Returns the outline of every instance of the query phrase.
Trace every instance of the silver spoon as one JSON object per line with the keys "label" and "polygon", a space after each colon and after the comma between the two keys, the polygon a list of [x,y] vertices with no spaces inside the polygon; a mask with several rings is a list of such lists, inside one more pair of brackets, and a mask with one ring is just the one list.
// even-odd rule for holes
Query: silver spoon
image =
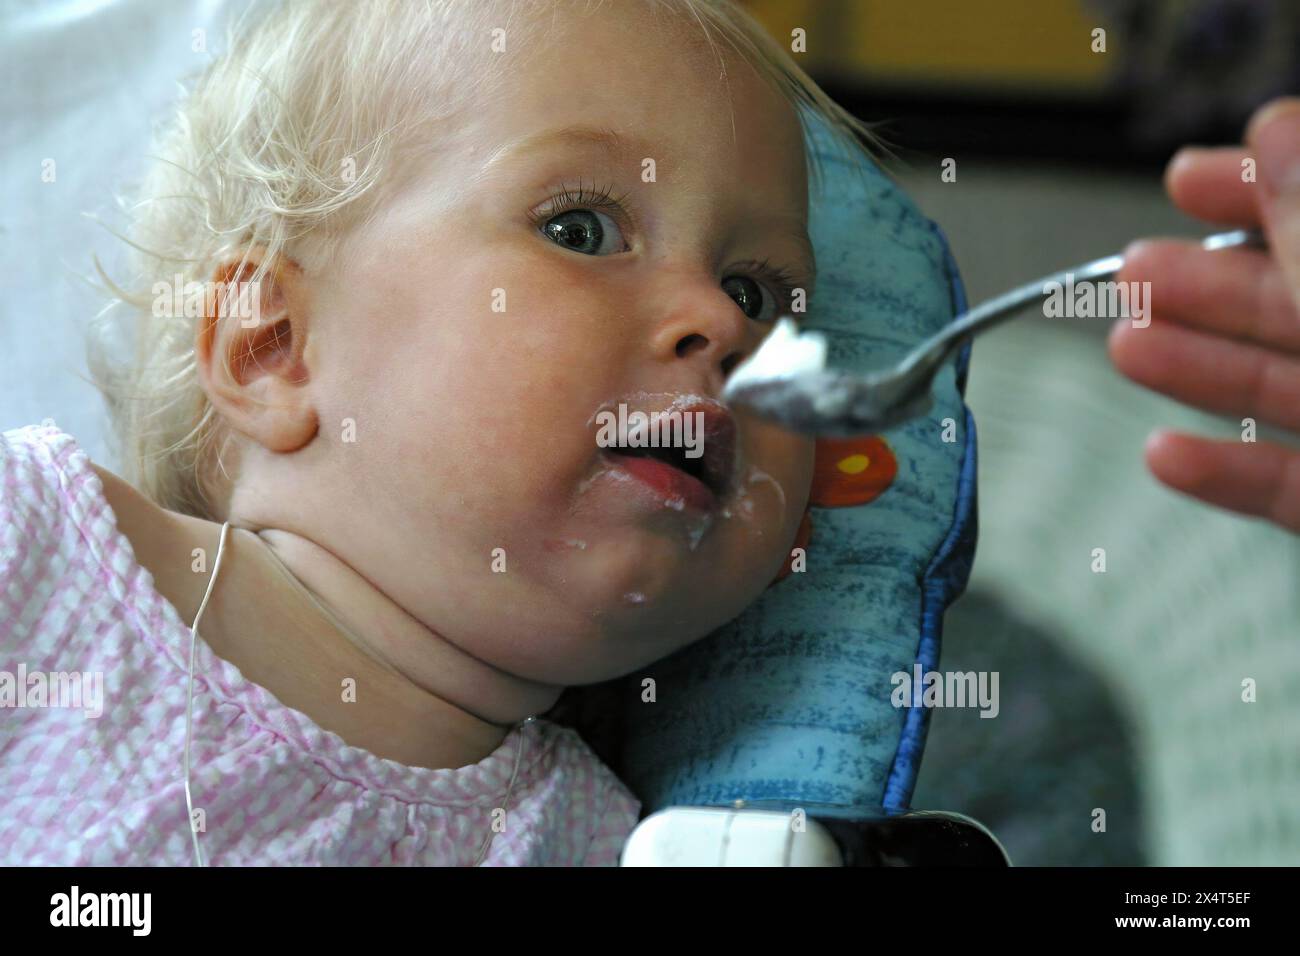
{"label": "silver spoon", "polygon": [[[773,369],[771,354],[762,362],[762,350],[737,368],[722,391],[723,401],[803,434],[843,437],[872,434],[898,426],[930,411],[932,380],[943,365],[967,340],[1013,316],[1023,307],[1050,295],[1049,284],[1066,285],[1069,275],[1076,282],[1104,279],[1117,273],[1123,264],[1123,256],[1114,254],[1025,284],[965,312],[899,360],[893,367],[861,375],[822,367]],[[1237,247],[1267,248],[1266,240],[1258,230],[1238,230],[1209,236],[1202,241],[1203,249],[1214,250]],[[757,358],[768,371],[759,374]]]}

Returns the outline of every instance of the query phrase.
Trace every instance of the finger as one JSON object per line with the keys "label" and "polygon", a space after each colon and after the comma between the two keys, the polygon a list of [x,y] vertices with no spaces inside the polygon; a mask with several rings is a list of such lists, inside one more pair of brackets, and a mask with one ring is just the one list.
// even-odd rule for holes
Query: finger
{"label": "finger", "polygon": [[1281,271],[1266,251],[1244,249],[1204,250],[1198,243],[1172,240],[1143,240],[1130,245],[1124,252],[1124,265],[1116,277],[1119,282],[1151,282],[1147,309],[1183,324],[1235,338],[1300,353],[1300,312]]}
{"label": "finger", "polygon": [[1246,175],[1250,167],[1242,163],[1250,157],[1248,151],[1239,147],[1210,148],[1188,147],[1179,151],[1170,162],[1165,173],[1166,190],[1177,207],[1194,217],[1211,222],[1254,228],[1260,224],[1260,214],[1255,194],[1254,178]]}
{"label": "finger", "polygon": [[1113,326],[1108,341],[1108,351],[1116,367],[1133,381],[1175,399],[1212,412],[1254,417],[1287,428],[1300,430],[1300,360],[1249,344],[1235,341],[1170,322],[1157,314],[1146,328],[1134,328],[1130,320],[1120,320]]}
{"label": "finger", "polygon": [[1254,116],[1247,130],[1247,147],[1258,159],[1258,187],[1256,197],[1270,245],[1295,301],[1300,301],[1300,99],[1292,98],[1275,101]]}
{"label": "finger", "polygon": [[1148,467],[1161,482],[1174,489],[1216,506],[1267,519],[1294,532],[1300,532],[1300,452],[1267,442],[1216,441],[1168,431],[1157,431],[1148,439],[1145,455]]}

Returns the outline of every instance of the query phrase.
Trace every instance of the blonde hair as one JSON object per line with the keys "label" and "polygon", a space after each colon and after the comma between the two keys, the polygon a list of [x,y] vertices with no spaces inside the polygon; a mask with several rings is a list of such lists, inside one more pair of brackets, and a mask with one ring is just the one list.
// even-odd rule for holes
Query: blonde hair
{"label": "blonde hair", "polygon": [[[95,263],[112,299],[91,325],[87,357],[93,381],[107,399],[123,477],[163,508],[211,520],[225,520],[233,481],[221,456],[231,433],[209,401],[197,374],[194,318],[156,308],[158,283],[208,283],[225,263],[240,262],[235,272],[256,285],[284,255],[309,264],[327,263],[350,228],[375,212],[396,176],[397,146],[418,141],[437,157],[437,131],[492,94],[505,76],[490,48],[494,28],[503,28],[517,50],[520,31],[535,26],[523,16],[558,0],[367,0],[363,3],[297,0],[280,4],[256,20],[246,14],[227,30],[225,52],[208,67],[158,138],[127,235],[136,274],[128,290],[117,284]],[[822,117],[845,146],[869,150],[876,142],[870,128],[832,101],[752,17],[728,0],[617,0],[644,3],[696,23],[715,52],[717,35],[790,101],[808,130],[802,106]],[[122,315],[134,337],[133,356],[122,362],[112,355],[122,338]],[[247,256],[253,246],[265,251],[255,265]],[[822,174],[814,158],[809,171],[815,184]]]}

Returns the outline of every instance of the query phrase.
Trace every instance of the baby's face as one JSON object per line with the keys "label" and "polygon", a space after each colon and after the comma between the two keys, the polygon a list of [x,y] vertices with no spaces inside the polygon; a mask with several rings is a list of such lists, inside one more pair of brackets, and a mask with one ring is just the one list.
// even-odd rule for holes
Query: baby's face
{"label": "baby's face", "polygon": [[[427,157],[409,158],[411,172],[378,217],[353,236],[336,274],[314,278],[313,388],[337,484],[315,490],[323,543],[421,621],[474,656],[515,674],[561,685],[620,676],[699,639],[753,603],[785,562],[808,498],[813,443],[729,411],[715,400],[728,373],[790,308],[781,284],[761,263],[784,271],[791,286],[809,288],[813,263],[807,236],[807,182],[801,131],[791,106],[732,57],[725,85],[714,53],[675,22],[636,19],[621,5],[586,17],[558,14],[549,34],[512,53],[503,90]],[[601,425],[622,403],[628,412],[703,412],[703,456],[679,459],[700,474],[601,446]],[[602,140],[576,128],[617,131],[618,142]],[[341,441],[344,419],[356,421],[355,443]]]}

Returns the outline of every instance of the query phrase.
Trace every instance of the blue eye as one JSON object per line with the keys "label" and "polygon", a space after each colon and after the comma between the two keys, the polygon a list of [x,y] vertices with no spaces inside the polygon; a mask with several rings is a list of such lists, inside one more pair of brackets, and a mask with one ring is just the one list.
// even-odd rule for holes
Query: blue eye
{"label": "blue eye", "polygon": [[[586,188],[580,183],[575,191],[564,185],[538,210],[529,213],[529,218],[540,233],[550,241],[568,250],[591,256],[606,256],[631,250],[618,223],[634,222],[623,206],[626,196],[614,196],[609,188]],[[723,278],[722,287],[749,319],[770,323],[780,316],[793,314],[794,296],[802,289],[807,294],[807,282],[764,259],[744,262],[733,267],[736,271]],[[764,288],[771,301],[770,307],[764,304]]]}
{"label": "blue eye", "polygon": [[[607,255],[628,250],[628,246],[613,216],[626,220],[621,197],[614,197],[609,189],[587,190],[580,184],[575,192],[565,187],[539,211],[529,214],[532,221],[548,239],[565,248],[587,255]],[[608,214],[596,211],[601,209],[608,210]]]}
{"label": "blue eye", "polygon": [[543,234],[557,244],[574,251],[589,255],[606,255],[624,250],[626,246],[617,224],[607,215],[588,209],[571,209],[547,219],[541,226]]}

